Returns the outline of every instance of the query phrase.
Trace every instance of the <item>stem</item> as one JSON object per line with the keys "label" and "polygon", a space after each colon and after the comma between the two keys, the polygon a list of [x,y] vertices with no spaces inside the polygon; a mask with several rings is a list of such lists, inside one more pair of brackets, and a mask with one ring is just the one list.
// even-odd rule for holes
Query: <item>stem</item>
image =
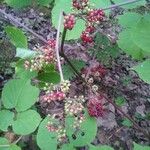
{"label": "stem", "polygon": [[61,47],[61,53],[64,53],[63,47],[64,47],[65,38],[66,38],[67,29],[64,29],[62,34]]}
{"label": "stem", "polygon": [[64,81],[62,70],[60,59],[59,52],[59,40],[61,27],[62,19],[62,15],[63,17],[62,12],[60,12],[58,24],[57,32],[56,43],[56,48],[55,46],[56,51],[56,55],[58,64],[58,68],[60,73],[61,82]]}
{"label": "stem", "polygon": [[121,6],[123,6],[127,5],[141,1],[143,0],[128,0],[128,1],[120,3],[121,4],[115,4],[111,6],[104,8],[101,9],[103,10],[107,10]]}

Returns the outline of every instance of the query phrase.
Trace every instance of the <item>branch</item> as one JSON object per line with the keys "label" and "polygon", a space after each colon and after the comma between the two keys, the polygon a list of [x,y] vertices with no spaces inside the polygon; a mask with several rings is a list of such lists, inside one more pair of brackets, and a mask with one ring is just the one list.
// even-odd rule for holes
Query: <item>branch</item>
{"label": "branch", "polygon": [[127,1],[119,4],[115,4],[105,8],[102,8],[102,10],[107,10],[118,7],[127,5],[141,1],[144,1],[142,0],[129,0]]}
{"label": "branch", "polygon": [[59,52],[59,43],[60,33],[62,20],[62,16],[63,16],[62,12],[60,12],[58,24],[57,33],[56,41],[56,45],[55,50],[56,48],[56,54],[58,65],[58,67],[60,75],[61,81],[64,81],[62,70],[60,59]]}

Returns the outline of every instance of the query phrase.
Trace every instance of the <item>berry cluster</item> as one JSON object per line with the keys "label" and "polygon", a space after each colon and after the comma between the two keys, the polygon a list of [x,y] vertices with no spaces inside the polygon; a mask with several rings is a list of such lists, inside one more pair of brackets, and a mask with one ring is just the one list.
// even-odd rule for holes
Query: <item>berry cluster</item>
{"label": "berry cluster", "polygon": [[103,116],[103,111],[104,113],[102,102],[101,104],[100,99],[96,98],[93,98],[89,100],[87,106],[89,115],[93,117],[99,117]]}
{"label": "berry cluster", "polygon": [[67,14],[69,15],[65,15],[64,18],[64,28],[70,30],[72,30],[76,22],[75,20],[75,16],[71,14]]}
{"label": "berry cluster", "polygon": [[72,6],[77,9],[80,10],[81,8],[81,10],[85,8],[88,4],[88,0],[72,0]]}
{"label": "berry cluster", "polygon": [[48,43],[50,47],[50,48],[55,49],[56,44],[56,40],[54,39],[50,39],[49,41],[48,39]]}
{"label": "berry cluster", "polygon": [[87,15],[87,20],[92,23],[100,23],[98,22],[103,20],[105,15],[103,10],[99,9],[92,9],[94,10],[90,10]]}
{"label": "berry cluster", "polygon": [[58,100],[59,101],[60,101],[64,100],[66,96],[64,92],[60,91],[52,91],[48,93],[47,93],[44,95],[40,97],[40,101],[46,102],[50,103],[50,102]]}
{"label": "berry cluster", "polygon": [[26,69],[30,69],[30,71],[37,70],[35,71],[40,71],[45,64],[53,63],[56,62],[55,53],[54,55],[54,50],[51,48],[42,48],[39,54],[36,56],[31,60],[30,61],[26,60],[24,64],[24,66]]}

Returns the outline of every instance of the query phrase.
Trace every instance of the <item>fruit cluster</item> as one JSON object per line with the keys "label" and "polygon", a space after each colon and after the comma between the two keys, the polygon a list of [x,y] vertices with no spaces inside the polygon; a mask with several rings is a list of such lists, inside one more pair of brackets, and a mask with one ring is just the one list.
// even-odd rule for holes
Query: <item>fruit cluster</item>
{"label": "fruit cluster", "polygon": [[92,23],[99,23],[101,20],[102,22],[105,15],[103,10],[99,9],[92,9],[94,10],[90,10],[87,15],[87,20]]}
{"label": "fruit cluster", "polygon": [[47,93],[44,95],[40,97],[40,101],[46,102],[50,103],[50,102],[54,101],[58,100],[56,101],[61,101],[65,99],[66,96],[64,92],[60,91],[52,91],[48,93]]}
{"label": "fruit cluster", "polygon": [[54,39],[50,39],[49,41],[48,39],[48,45],[51,47],[49,48],[55,49],[56,44],[56,40]]}
{"label": "fruit cluster", "polygon": [[64,28],[70,30],[72,30],[76,22],[75,20],[75,16],[71,14],[67,14],[69,15],[65,15],[64,18]]}
{"label": "fruit cluster", "polygon": [[88,112],[91,117],[99,117],[103,116],[104,111],[103,106],[101,102],[101,100],[98,96],[98,98],[93,98],[89,100],[87,104]]}
{"label": "fruit cluster", "polygon": [[72,2],[72,6],[77,9],[80,10],[84,9],[88,4],[88,0],[73,0]]}

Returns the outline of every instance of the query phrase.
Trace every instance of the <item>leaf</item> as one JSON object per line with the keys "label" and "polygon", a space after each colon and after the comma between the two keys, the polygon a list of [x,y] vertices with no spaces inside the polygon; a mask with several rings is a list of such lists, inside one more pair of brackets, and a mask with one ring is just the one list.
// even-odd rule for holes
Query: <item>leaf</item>
{"label": "leaf", "polygon": [[123,97],[118,97],[115,99],[115,103],[119,106],[123,106],[126,102],[125,98]]}
{"label": "leaf", "polygon": [[15,70],[15,74],[16,78],[27,80],[31,79],[37,76],[37,71],[31,71],[27,69],[25,69],[24,64],[25,60],[21,60],[23,59],[19,60],[16,64]]}
{"label": "leaf", "polygon": [[[142,1],[139,1],[129,4],[121,6],[122,7],[128,9],[136,8],[137,7],[143,5],[141,6],[145,5],[146,1],[145,3],[145,0],[140,0]],[[112,1],[116,3],[114,4],[118,4],[126,2],[128,0],[114,0]]]}
{"label": "leaf", "polygon": [[2,92],[2,101],[5,107],[9,109],[14,108],[19,112],[20,111],[24,111],[31,107],[37,100],[39,95],[39,89],[35,87],[30,84],[30,80],[16,79],[12,79],[14,80],[10,80],[6,83]]}
{"label": "leaf", "polygon": [[[74,119],[73,117],[66,117],[66,133],[69,138],[70,144],[71,142],[74,146],[79,147],[81,147],[86,145],[94,140],[97,133],[97,126],[96,119],[89,116],[87,110],[84,115],[85,116],[85,120],[81,123],[80,130],[80,131],[75,132],[75,129],[72,127]],[[72,136],[75,135],[75,138]]]}
{"label": "leaf", "polygon": [[38,2],[40,5],[47,6],[53,2],[53,0],[38,0]]}
{"label": "leaf", "polygon": [[125,118],[122,122],[122,125],[129,127],[132,127],[133,125],[133,124],[129,119]]}
{"label": "leaf", "polygon": [[133,150],[149,150],[150,148],[150,146],[148,146],[140,145],[134,142],[134,146]]}
{"label": "leaf", "polygon": [[63,144],[62,148],[59,150],[76,150],[71,143],[69,144]]}
{"label": "leaf", "polygon": [[99,146],[95,146],[91,144],[89,146],[89,150],[115,150],[111,147],[106,145]]}
{"label": "leaf", "polygon": [[14,116],[14,113],[8,110],[1,110],[0,113],[0,130],[5,131],[5,132],[8,131],[8,127],[12,124]]}
{"label": "leaf", "polygon": [[8,25],[5,29],[6,32],[8,37],[9,37],[11,42],[12,42],[12,45],[13,43],[15,47],[26,48],[28,47],[27,40],[27,38],[20,29],[13,27],[9,26]]}
{"label": "leaf", "polygon": [[60,76],[58,72],[41,72],[43,73],[39,73],[37,78],[39,79],[37,80],[41,80],[39,81],[44,82],[56,84],[60,82]]}
{"label": "leaf", "polygon": [[32,110],[28,110],[24,112],[22,112],[17,114],[16,119],[13,123],[12,128],[13,126],[13,130],[16,134],[21,135],[27,135],[34,132],[39,125],[41,121],[41,117],[40,116],[36,111]]}
{"label": "leaf", "polygon": [[21,48],[17,48],[16,51],[16,57],[19,57],[23,59],[30,58],[32,58],[36,56],[37,54],[37,52],[32,50]]}
{"label": "leaf", "polygon": [[18,0],[5,0],[6,3],[10,6],[18,9],[21,8],[28,6],[32,4],[32,0],[20,0],[22,1]]}
{"label": "leaf", "polygon": [[47,116],[41,123],[38,129],[37,138],[36,136],[37,143],[41,150],[51,150],[49,149],[56,150],[57,148],[57,142],[56,133],[52,132],[49,132],[47,128],[46,127],[47,124],[49,120]]}
{"label": "leaf", "polygon": [[9,148],[9,150],[20,150],[22,149],[18,146],[14,144],[11,144]]}
{"label": "leaf", "polygon": [[141,18],[142,16],[140,14],[133,12],[126,12],[126,13],[120,16],[118,16],[118,21],[121,26],[125,28],[132,29],[137,23]]}
{"label": "leaf", "polygon": [[130,30],[124,30],[126,31],[122,31],[119,35],[119,38],[117,44],[118,42],[118,45],[123,51],[129,55],[131,55],[134,59],[138,59],[139,60],[143,58],[143,52],[141,48],[136,45],[133,41],[131,37],[131,33]]}
{"label": "leaf", "polygon": [[4,145],[9,145],[9,143],[7,139],[5,138],[0,137],[0,150],[8,150],[10,149],[2,146]]}
{"label": "leaf", "polygon": [[[74,72],[70,66],[71,65],[66,64],[64,65],[62,65],[63,74],[65,79],[66,80],[71,79],[75,77],[75,73]],[[83,67],[84,68],[86,64],[85,63],[85,62],[81,60],[77,60],[73,59],[74,60],[70,60],[70,61],[74,66],[79,73]]]}
{"label": "leaf", "polygon": [[150,59],[145,60],[142,64],[141,62],[139,65],[133,67],[132,69],[136,71],[141,79],[145,82],[149,84],[150,84]]}
{"label": "leaf", "polygon": [[144,51],[149,53],[150,55],[150,14],[148,17],[148,15],[140,19],[140,21],[136,24],[135,29],[134,27],[131,35],[132,39],[138,47],[139,47]]}

